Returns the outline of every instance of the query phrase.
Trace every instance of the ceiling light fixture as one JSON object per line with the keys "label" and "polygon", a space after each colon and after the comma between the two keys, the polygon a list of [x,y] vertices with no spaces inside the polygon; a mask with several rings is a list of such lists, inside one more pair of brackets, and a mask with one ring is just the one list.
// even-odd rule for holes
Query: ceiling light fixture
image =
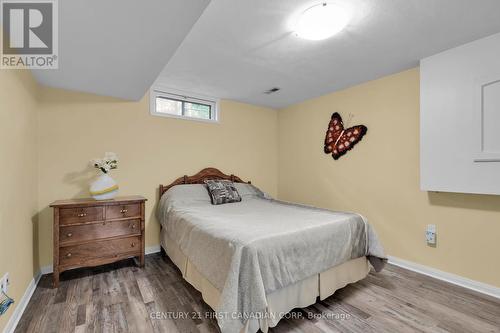
{"label": "ceiling light fixture", "polygon": [[328,2],[323,2],[307,9],[299,16],[294,29],[299,37],[311,40],[321,40],[330,37],[344,29],[351,19],[351,14],[349,10],[342,6]]}

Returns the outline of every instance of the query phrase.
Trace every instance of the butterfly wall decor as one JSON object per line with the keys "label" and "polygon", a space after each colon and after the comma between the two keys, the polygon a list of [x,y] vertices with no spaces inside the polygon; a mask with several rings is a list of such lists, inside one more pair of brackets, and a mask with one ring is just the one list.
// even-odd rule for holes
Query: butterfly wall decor
{"label": "butterfly wall decor", "polygon": [[331,153],[334,160],[338,160],[342,156],[354,147],[363,137],[367,131],[367,127],[363,125],[358,125],[345,129],[340,113],[334,112],[331,117],[326,134],[324,146],[324,151],[327,155]]}

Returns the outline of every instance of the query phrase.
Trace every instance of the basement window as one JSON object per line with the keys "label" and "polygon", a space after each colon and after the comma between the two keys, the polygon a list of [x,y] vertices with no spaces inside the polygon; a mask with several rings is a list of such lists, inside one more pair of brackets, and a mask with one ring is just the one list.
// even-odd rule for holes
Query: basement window
{"label": "basement window", "polygon": [[194,120],[214,122],[218,121],[217,103],[215,100],[191,95],[188,96],[175,93],[169,93],[157,90],[152,90],[150,98],[150,111],[152,115],[185,119]]}

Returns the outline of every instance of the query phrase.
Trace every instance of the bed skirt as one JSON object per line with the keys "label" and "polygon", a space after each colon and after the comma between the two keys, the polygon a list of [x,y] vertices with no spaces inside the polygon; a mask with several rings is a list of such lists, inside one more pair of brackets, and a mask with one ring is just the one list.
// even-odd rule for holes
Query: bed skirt
{"label": "bed skirt", "polygon": [[[266,318],[262,319],[250,319],[246,324],[240,333],[255,333],[260,329],[266,333],[270,327],[275,327],[278,323],[280,319],[294,308],[303,308],[316,303],[317,296],[322,300],[330,296],[337,290],[344,287],[348,284],[356,282],[364,278],[368,275],[370,268],[368,260],[364,257],[360,257],[349,261],[334,267],[322,273],[310,277],[279,290],[272,292],[266,296],[268,305]],[[219,301],[220,293],[196,268],[183,253],[176,242],[170,238],[162,227],[161,234],[161,245],[174,264],[178,267],[182,274],[184,279],[188,282],[196,289],[201,292],[203,299],[212,309],[216,309]]]}

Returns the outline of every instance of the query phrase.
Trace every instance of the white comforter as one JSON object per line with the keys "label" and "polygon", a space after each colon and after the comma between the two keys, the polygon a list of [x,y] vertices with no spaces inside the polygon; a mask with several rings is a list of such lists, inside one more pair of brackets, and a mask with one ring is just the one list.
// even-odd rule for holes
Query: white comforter
{"label": "white comforter", "polygon": [[162,196],[157,216],[171,239],[175,240],[192,263],[221,293],[220,303],[217,310],[219,327],[223,333],[239,332],[247,319],[262,316],[266,308],[266,294],[327,270],[352,259],[367,256],[376,269],[381,269],[386,258],[373,230],[363,217],[357,214],[331,211],[287,203],[266,198],[255,188],[237,184],[243,198],[242,202],[212,206],[204,185],[182,185],[173,187]]}

